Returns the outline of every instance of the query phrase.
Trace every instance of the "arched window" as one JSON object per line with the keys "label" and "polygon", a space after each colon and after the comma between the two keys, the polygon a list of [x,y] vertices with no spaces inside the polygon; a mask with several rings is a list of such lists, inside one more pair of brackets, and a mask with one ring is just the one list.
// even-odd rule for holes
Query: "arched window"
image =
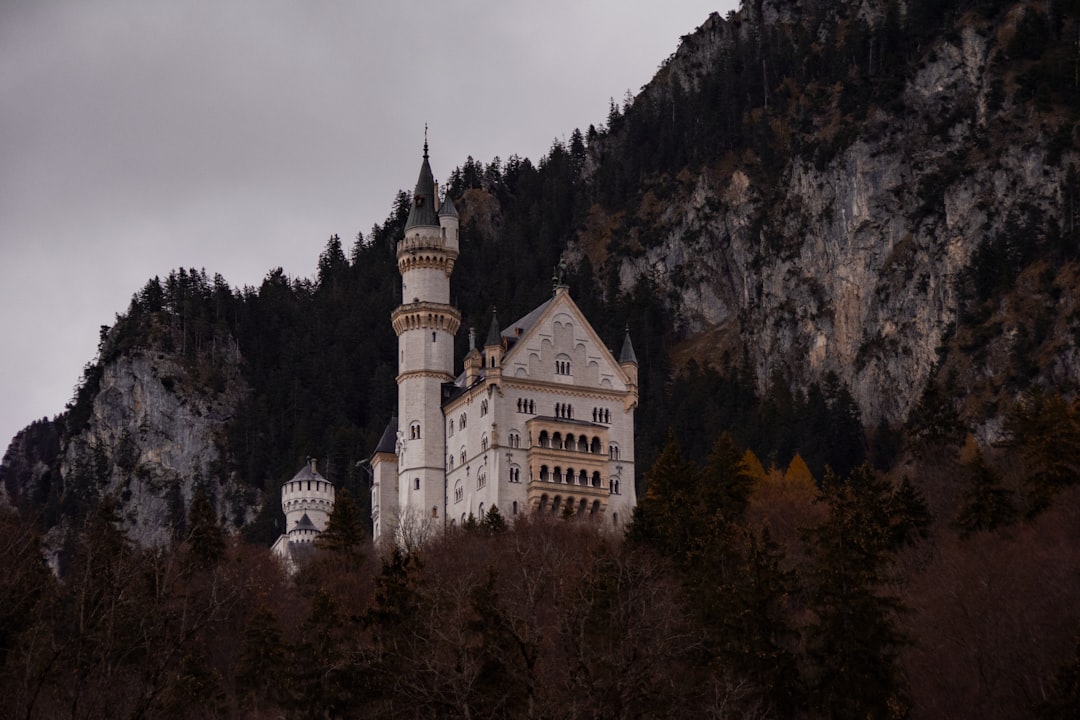
{"label": "arched window", "polygon": [[488,438],[486,434],[482,436],[481,442],[482,452],[486,452],[488,449]]}
{"label": "arched window", "polygon": [[512,515],[517,515],[518,513],[518,502],[513,500],[512,505]]}
{"label": "arched window", "polygon": [[585,435],[581,435],[578,439],[578,449],[582,452],[589,452],[589,443],[588,439]]}
{"label": "arched window", "polygon": [[577,513],[578,517],[584,516],[587,504],[587,499],[580,499],[578,506]]}
{"label": "arched window", "polygon": [[609,443],[609,458],[612,460],[619,460],[619,447],[613,443]]}
{"label": "arched window", "polygon": [[590,448],[590,452],[594,454],[600,454],[602,450],[602,444],[599,438],[594,436]]}
{"label": "arched window", "polygon": [[447,464],[448,470],[452,470],[454,466],[454,459],[453,455],[449,455],[447,460]]}
{"label": "arched window", "polygon": [[478,509],[478,520],[483,520],[485,513],[485,507],[483,502],[480,502]]}
{"label": "arched window", "polygon": [[561,503],[561,496],[555,496],[552,503],[552,512],[557,515],[559,511]]}
{"label": "arched window", "polygon": [[454,492],[454,499],[455,503],[461,502],[463,498],[463,486],[460,480],[455,483]]}
{"label": "arched window", "polygon": [[620,478],[613,478],[611,482],[611,494],[620,494]]}
{"label": "arched window", "polygon": [[571,451],[576,450],[576,444],[573,434],[567,436],[565,445],[565,449]]}
{"label": "arched window", "polygon": [[520,434],[516,431],[512,431],[508,437],[508,443],[510,447],[515,448],[520,448],[520,443],[521,439]]}
{"label": "arched window", "polygon": [[595,500],[592,504],[590,511],[590,515],[595,516],[599,510],[600,504],[600,500]]}
{"label": "arched window", "polygon": [[565,479],[568,484],[573,484],[575,479],[575,472],[573,468],[567,468],[565,474]]}
{"label": "arched window", "polygon": [[460,461],[463,466],[466,463],[467,459],[466,451],[464,447],[462,447],[460,451]]}
{"label": "arched window", "polygon": [[460,417],[460,422],[459,422],[461,429],[465,429],[466,425],[467,417],[467,415],[463,413]]}
{"label": "arched window", "polygon": [[483,489],[486,485],[486,473],[480,472],[477,477],[477,489]]}
{"label": "arched window", "polygon": [[602,484],[602,480],[599,471],[594,471],[591,484],[593,488],[600,488]]}
{"label": "arched window", "polygon": [[557,483],[562,483],[562,471],[561,467],[555,467],[553,473],[553,481]]}
{"label": "arched window", "polygon": [[455,428],[455,424],[453,419],[452,418],[449,422],[449,426],[448,433],[449,437],[454,435]]}
{"label": "arched window", "polygon": [[538,506],[538,510],[542,511],[546,510],[548,501],[548,496],[546,493],[541,495],[540,501]]}
{"label": "arched window", "polygon": [[555,366],[555,371],[556,375],[560,375],[567,376],[571,375],[571,364],[569,356],[564,354],[561,354],[556,357]]}
{"label": "arched window", "polygon": [[437,506],[433,506],[432,509],[432,518],[438,518],[438,510]]}
{"label": "arched window", "polygon": [[563,449],[563,443],[561,433],[555,432],[552,436],[552,447],[556,449]]}
{"label": "arched window", "polygon": [[410,424],[410,439],[419,439],[421,436],[421,427],[419,422],[415,421]]}
{"label": "arched window", "polygon": [[486,416],[488,409],[488,402],[486,399],[481,402],[481,416]]}
{"label": "arched window", "polygon": [[539,479],[544,482],[549,482],[550,478],[548,466],[542,465],[540,469]]}
{"label": "arched window", "polygon": [[578,476],[578,483],[583,486],[588,486],[588,475],[586,469],[581,469]]}
{"label": "arched window", "polygon": [[538,443],[540,447],[545,448],[550,447],[550,442],[548,433],[545,429],[539,433]]}
{"label": "arched window", "polygon": [[420,477],[419,479],[418,477],[414,479],[414,489],[419,491],[420,487]]}
{"label": "arched window", "polygon": [[530,400],[528,402],[528,413],[531,414],[535,414],[535,405],[534,401]]}

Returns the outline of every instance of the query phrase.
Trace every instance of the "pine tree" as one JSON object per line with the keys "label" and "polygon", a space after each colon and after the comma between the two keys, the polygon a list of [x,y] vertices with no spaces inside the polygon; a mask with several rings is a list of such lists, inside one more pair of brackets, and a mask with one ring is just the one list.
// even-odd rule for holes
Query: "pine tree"
{"label": "pine tree", "polygon": [[857,468],[845,482],[828,472],[822,487],[822,500],[829,505],[828,519],[807,534],[816,559],[811,592],[811,606],[816,618],[808,630],[809,654],[812,667],[809,682],[812,703],[823,712],[835,718],[889,718],[905,706],[898,664],[898,652],[905,640],[898,628],[896,616],[903,608],[898,598],[885,593],[893,543],[892,516],[889,509],[890,485],[876,476],[866,464]]}
{"label": "pine tree", "polygon": [[326,529],[317,536],[314,543],[318,548],[339,554],[351,566],[355,566],[363,556],[363,550],[371,539],[359,508],[346,488],[342,487],[335,493],[334,506],[329,516]]}
{"label": "pine tree", "polygon": [[198,483],[195,488],[190,507],[188,524],[187,543],[192,561],[197,567],[210,567],[216,565],[224,555],[226,544],[225,534],[219,523],[216,511],[204,483]]}
{"label": "pine tree", "polygon": [[981,452],[970,441],[971,457],[966,464],[970,477],[970,485],[963,498],[961,510],[954,521],[954,525],[963,537],[967,537],[978,531],[991,531],[1014,522],[1018,513],[1013,501],[1013,493],[1002,484],[1001,476],[995,469],[988,465]]}

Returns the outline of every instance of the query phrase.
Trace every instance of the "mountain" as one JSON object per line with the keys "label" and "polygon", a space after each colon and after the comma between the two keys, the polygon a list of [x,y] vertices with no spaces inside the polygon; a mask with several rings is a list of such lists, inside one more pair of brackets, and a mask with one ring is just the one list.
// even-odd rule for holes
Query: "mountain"
{"label": "mountain", "polygon": [[[549,276],[560,260],[569,266],[572,293],[612,347],[628,325],[642,364],[639,466],[649,467],[670,427],[697,460],[724,429],[771,464],[784,467],[798,451],[819,478],[827,464],[843,473],[865,459],[888,468],[916,438],[976,435],[985,446],[1007,439],[1006,417],[1019,398],[1036,386],[1065,394],[1080,380],[1076,207],[1080,90],[1076,0],[1019,3],[988,0],[754,0],[726,18],[715,15],[683,41],[640,94],[612,106],[604,125],[575,132],[536,163],[519,157],[463,162],[446,186],[462,214],[462,253],[453,289],[467,325],[483,329],[492,304],[506,317],[520,315],[550,295]],[[362,465],[391,415],[396,357],[388,317],[398,298],[393,250],[409,207],[403,192],[385,222],[358,236],[348,255],[337,237],[327,242],[315,279],[294,279],[274,269],[258,288],[233,289],[202,271],[182,269],[147,283],[103,340],[64,416],[30,425],[13,440],[0,467],[3,503],[42,514],[46,526],[79,517],[101,496],[120,497],[128,526],[140,541],[154,544],[183,528],[196,487],[208,487],[220,517],[265,543],[281,528],[276,488],[313,454],[333,481],[366,498]]]}

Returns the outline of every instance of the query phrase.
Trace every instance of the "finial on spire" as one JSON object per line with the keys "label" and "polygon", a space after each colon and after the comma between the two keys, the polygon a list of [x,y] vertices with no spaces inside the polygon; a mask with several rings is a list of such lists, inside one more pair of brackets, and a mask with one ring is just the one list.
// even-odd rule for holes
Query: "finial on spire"
{"label": "finial on spire", "polygon": [[423,147],[424,151],[423,155],[424,159],[428,159],[428,125],[429,124],[425,123],[424,134],[424,145]]}

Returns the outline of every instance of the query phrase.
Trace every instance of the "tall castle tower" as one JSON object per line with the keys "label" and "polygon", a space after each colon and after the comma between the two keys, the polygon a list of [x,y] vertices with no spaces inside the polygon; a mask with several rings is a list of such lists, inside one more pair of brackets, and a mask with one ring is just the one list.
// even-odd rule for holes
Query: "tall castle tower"
{"label": "tall castle tower", "polygon": [[459,311],[450,304],[450,278],[459,250],[457,211],[449,197],[440,205],[428,157],[428,146],[425,138],[423,160],[403,238],[397,244],[397,261],[402,280],[402,304],[392,313],[391,321],[398,340],[398,508],[402,523],[435,517],[439,522],[445,507],[445,473],[446,439],[442,409],[443,384],[453,381],[454,336],[462,321]]}

